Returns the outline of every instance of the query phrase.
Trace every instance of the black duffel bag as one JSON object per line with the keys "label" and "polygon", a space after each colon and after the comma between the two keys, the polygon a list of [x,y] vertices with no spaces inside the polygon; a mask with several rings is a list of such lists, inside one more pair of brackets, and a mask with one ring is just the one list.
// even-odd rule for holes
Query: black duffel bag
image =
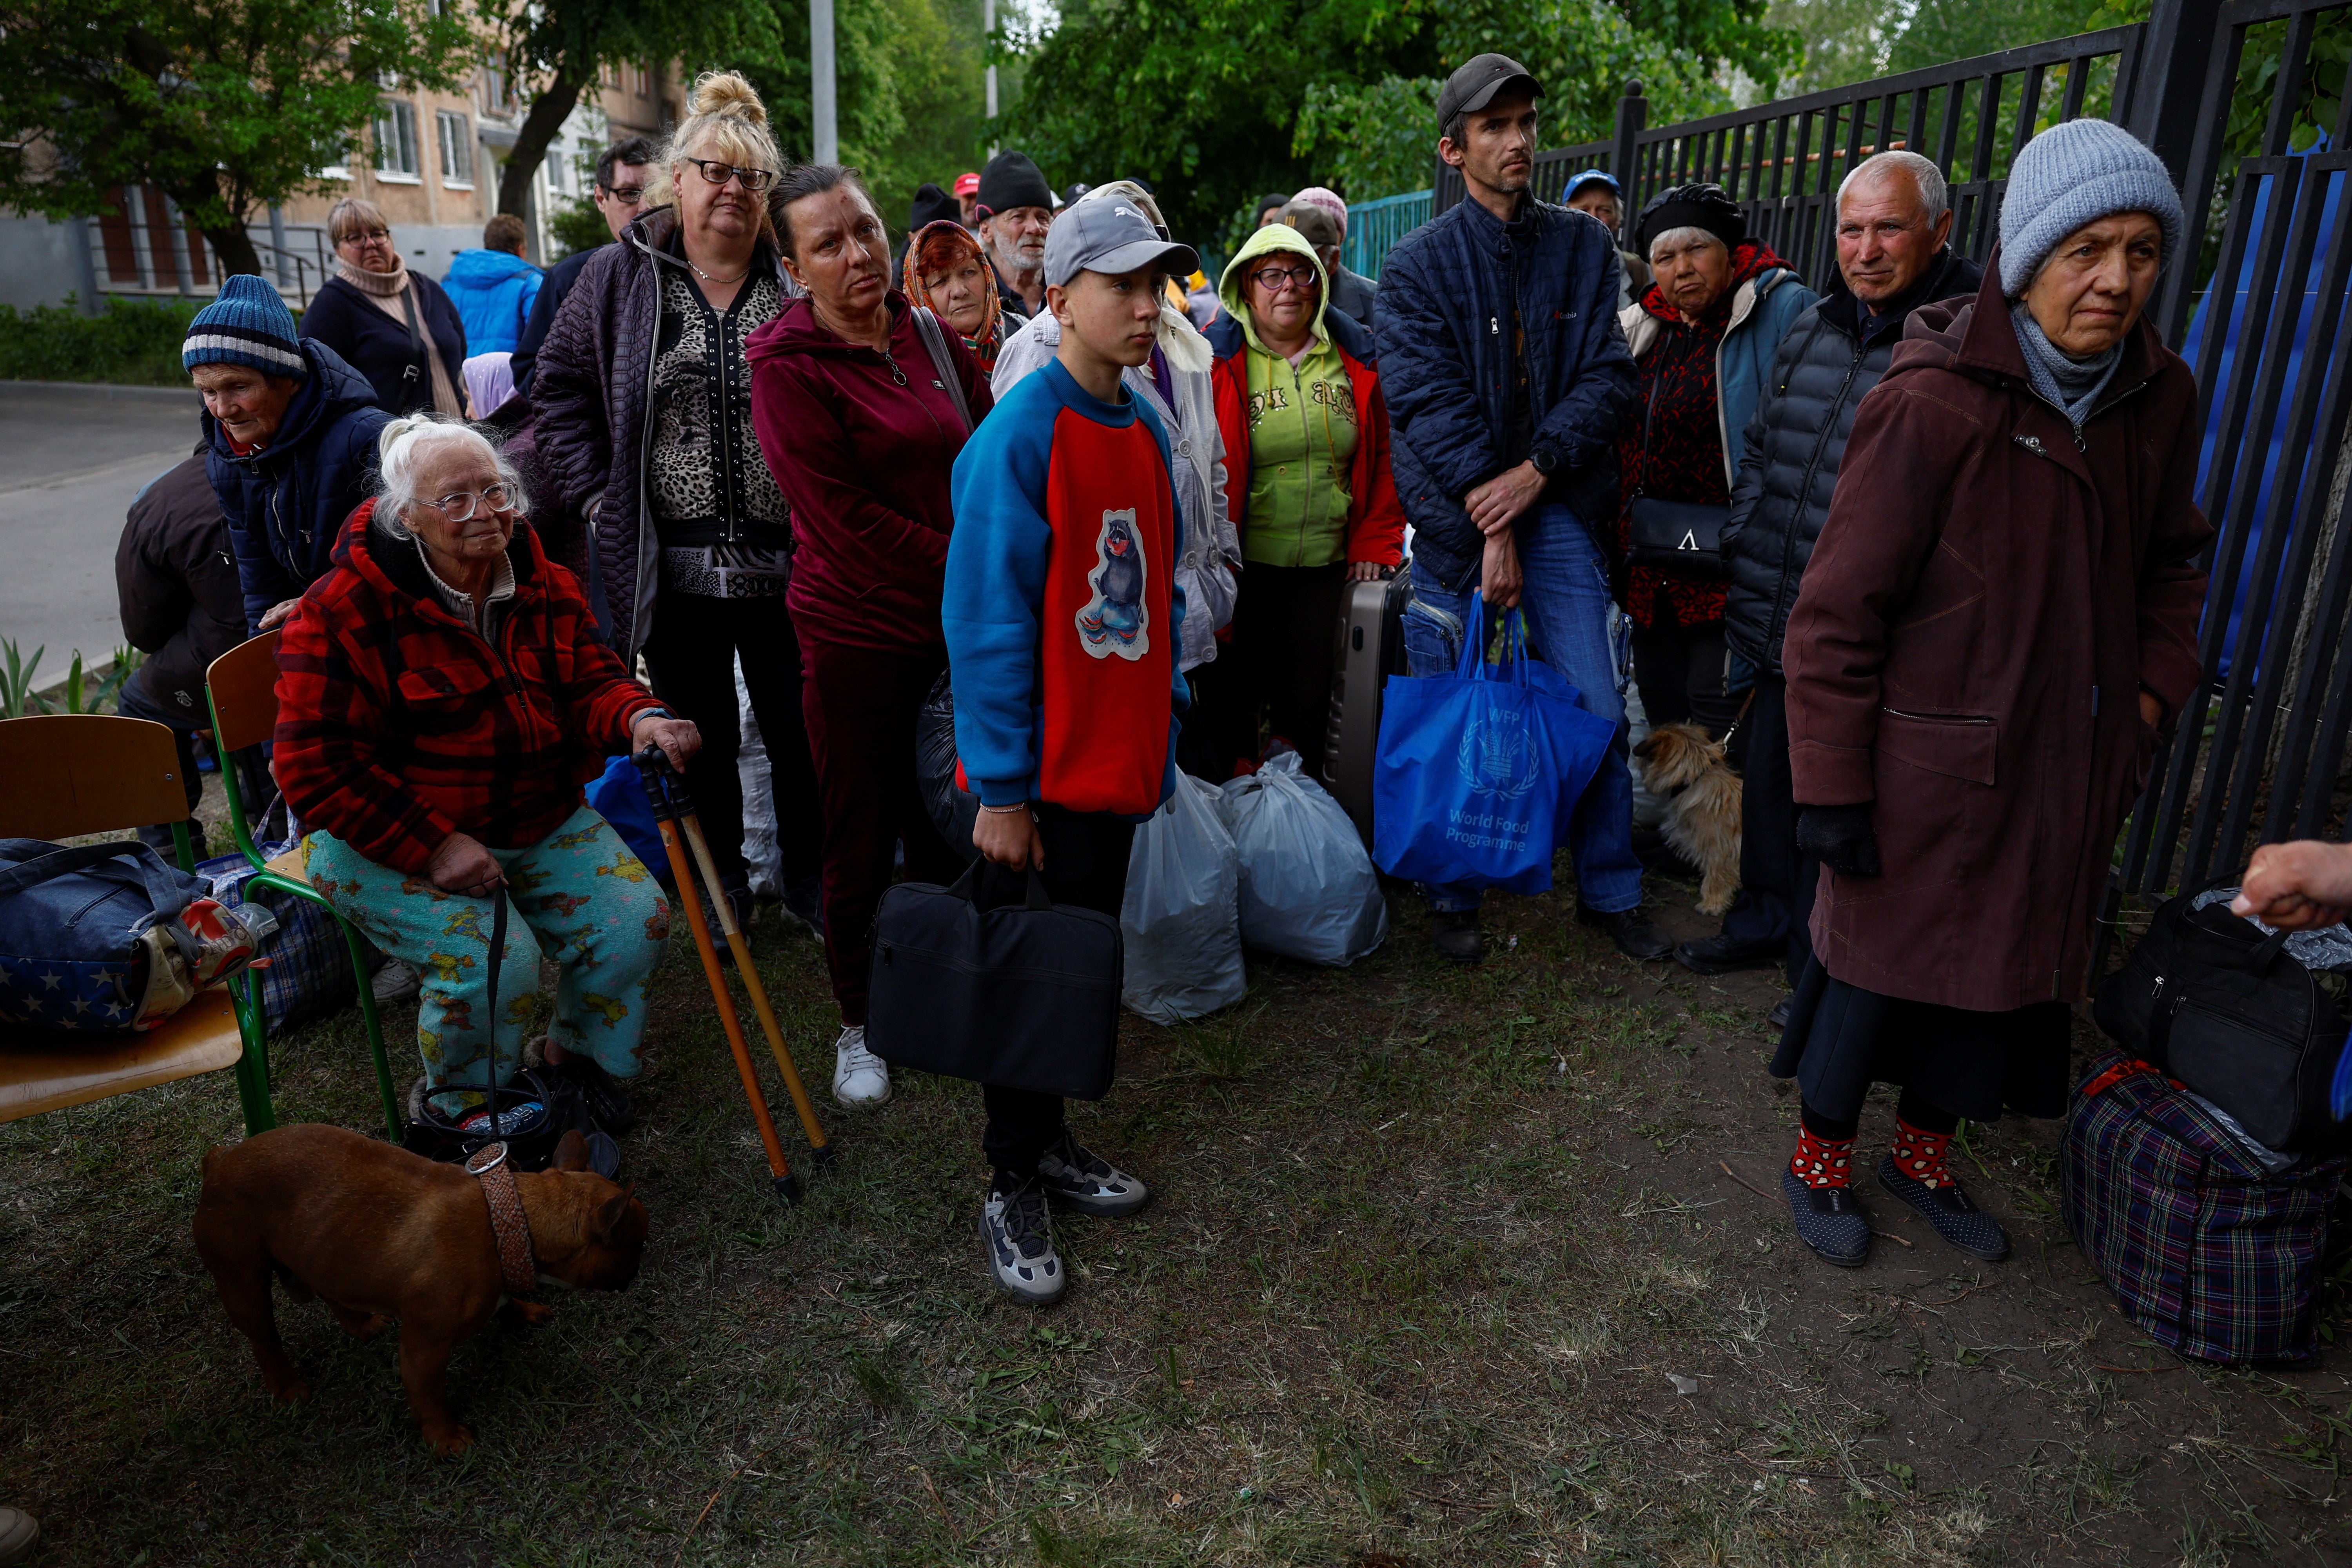
{"label": "black duffel bag", "polygon": [[2335,993],[2288,951],[2289,931],[2268,931],[2229,910],[2226,888],[2209,888],[2167,900],[2125,966],[2099,985],[2093,1010],[2097,1026],[2129,1052],[2229,1113],[2257,1142],[2273,1151],[2308,1157],[2334,1153],[2352,1141],[2330,1110],[2331,1084],[2347,1040],[2347,1017]]}
{"label": "black duffel bag", "polygon": [[976,895],[987,861],[975,860],[951,887],[902,882],[885,892],[876,916],[871,949],[866,1038],[868,1048],[892,1065],[982,1083],[1089,1100],[1103,1098],[1114,1079],[1124,944],[1118,919],[1090,910],[1052,902],[1041,873],[1028,870],[1026,902],[982,909]]}

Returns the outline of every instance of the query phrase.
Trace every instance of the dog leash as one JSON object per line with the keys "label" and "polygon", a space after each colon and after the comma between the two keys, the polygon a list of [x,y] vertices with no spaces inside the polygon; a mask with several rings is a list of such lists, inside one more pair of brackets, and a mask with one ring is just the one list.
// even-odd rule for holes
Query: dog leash
{"label": "dog leash", "polygon": [[[508,1146],[502,1139],[478,1149],[464,1162],[464,1169],[478,1179],[490,1214],[499,1256],[502,1284],[509,1300],[529,1300],[534,1296],[537,1270],[528,1222],[508,1159]],[[488,1096],[492,1131],[503,1131],[498,1099],[496,1026],[498,988],[509,912],[506,889],[502,882],[493,891],[493,927],[487,964],[488,994],[485,1007],[490,1032],[490,1080]]]}

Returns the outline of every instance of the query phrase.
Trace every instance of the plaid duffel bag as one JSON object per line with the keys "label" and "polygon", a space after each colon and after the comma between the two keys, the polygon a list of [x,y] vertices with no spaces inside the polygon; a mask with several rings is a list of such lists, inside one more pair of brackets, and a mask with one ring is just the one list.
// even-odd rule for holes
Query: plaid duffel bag
{"label": "plaid duffel bag", "polygon": [[2109,1055],[2079,1089],[2068,1121],[2063,1176],[2065,1221],[2130,1318],[2158,1342],[2186,1357],[2227,1363],[2306,1361],[2316,1353],[2318,1304],[2333,1198],[2347,1162],[2343,1157],[2297,1163],[2273,1173],[2199,1100],[2145,1063]]}

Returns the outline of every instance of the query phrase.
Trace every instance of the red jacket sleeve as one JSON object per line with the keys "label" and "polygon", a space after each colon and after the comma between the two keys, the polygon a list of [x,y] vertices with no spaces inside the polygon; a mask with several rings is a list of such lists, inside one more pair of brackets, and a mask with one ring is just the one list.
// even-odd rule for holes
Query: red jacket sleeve
{"label": "red jacket sleeve", "polygon": [[305,828],[326,831],[368,859],[411,875],[422,875],[431,856],[457,826],[425,803],[394,773],[378,763],[375,742],[385,730],[380,663],[335,636],[333,607],[308,595],[282,628],[278,646],[278,718],[272,769],[292,813]]}
{"label": "red jacket sleeve", "polygon": [[1346,556],[1349,563],[1372,563],[1392,568],[1402,563],[1405,518],[1395,487],[1390,463],[1390,429],[1385,400],[1376,372],[1350,359],[1349,369],[1360,390],[1356,395],[1359,416],[1359,443],[1353,468],[1353,497]]}
{"label": "red jacket sleeve", "polygon": [[666,706],[633,677],[619,656],[595,637],[593,614],[575,575],[557,563],[549,562],[548,584],[560,636],[572,649],[568,679],[559,695],[572,730],[612,753],[629,745],[631,725],[638,712]]}

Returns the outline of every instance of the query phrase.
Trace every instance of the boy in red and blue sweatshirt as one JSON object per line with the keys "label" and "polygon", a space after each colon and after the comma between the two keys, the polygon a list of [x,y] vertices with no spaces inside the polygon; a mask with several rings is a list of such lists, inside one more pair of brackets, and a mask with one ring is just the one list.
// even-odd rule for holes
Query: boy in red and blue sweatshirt
{"label": "boy in red and blue sweatshirt", "polygon": [[[1057,359],[1018,384],[974,433],[955,461],[943,610],[961,768],[982,802],[972,842],[984,858],[982,902],[1019,900],[1028,867],[1039,869],[1055,900],[1119,916],[1133,833],[1173,792],[1176,719],[1188,699],[1177,659],[1183,598],[1172,571],[1183,552],[1166,434],[1150,408],[1121,388],[1120,371],[1147,361],[1156,338],[1165,277],[1190,273],[1197,260],[1129,203],[1109,200],[1072,205],[1047,234],[1046,302],[1063,327]],[[1060,1097],[990,1085],[982,1089],[988,1121],[982,1145],[994,1171],[981,1225],[995,1279],[1016,1297],[1041,1305],[1058,1300],[1067,1284],[1052,1237],[1047,1201],[1100,1216],[1131,1214],[1148,1200],[1145,1184],[1080,1146],[1066,1128]]]}

